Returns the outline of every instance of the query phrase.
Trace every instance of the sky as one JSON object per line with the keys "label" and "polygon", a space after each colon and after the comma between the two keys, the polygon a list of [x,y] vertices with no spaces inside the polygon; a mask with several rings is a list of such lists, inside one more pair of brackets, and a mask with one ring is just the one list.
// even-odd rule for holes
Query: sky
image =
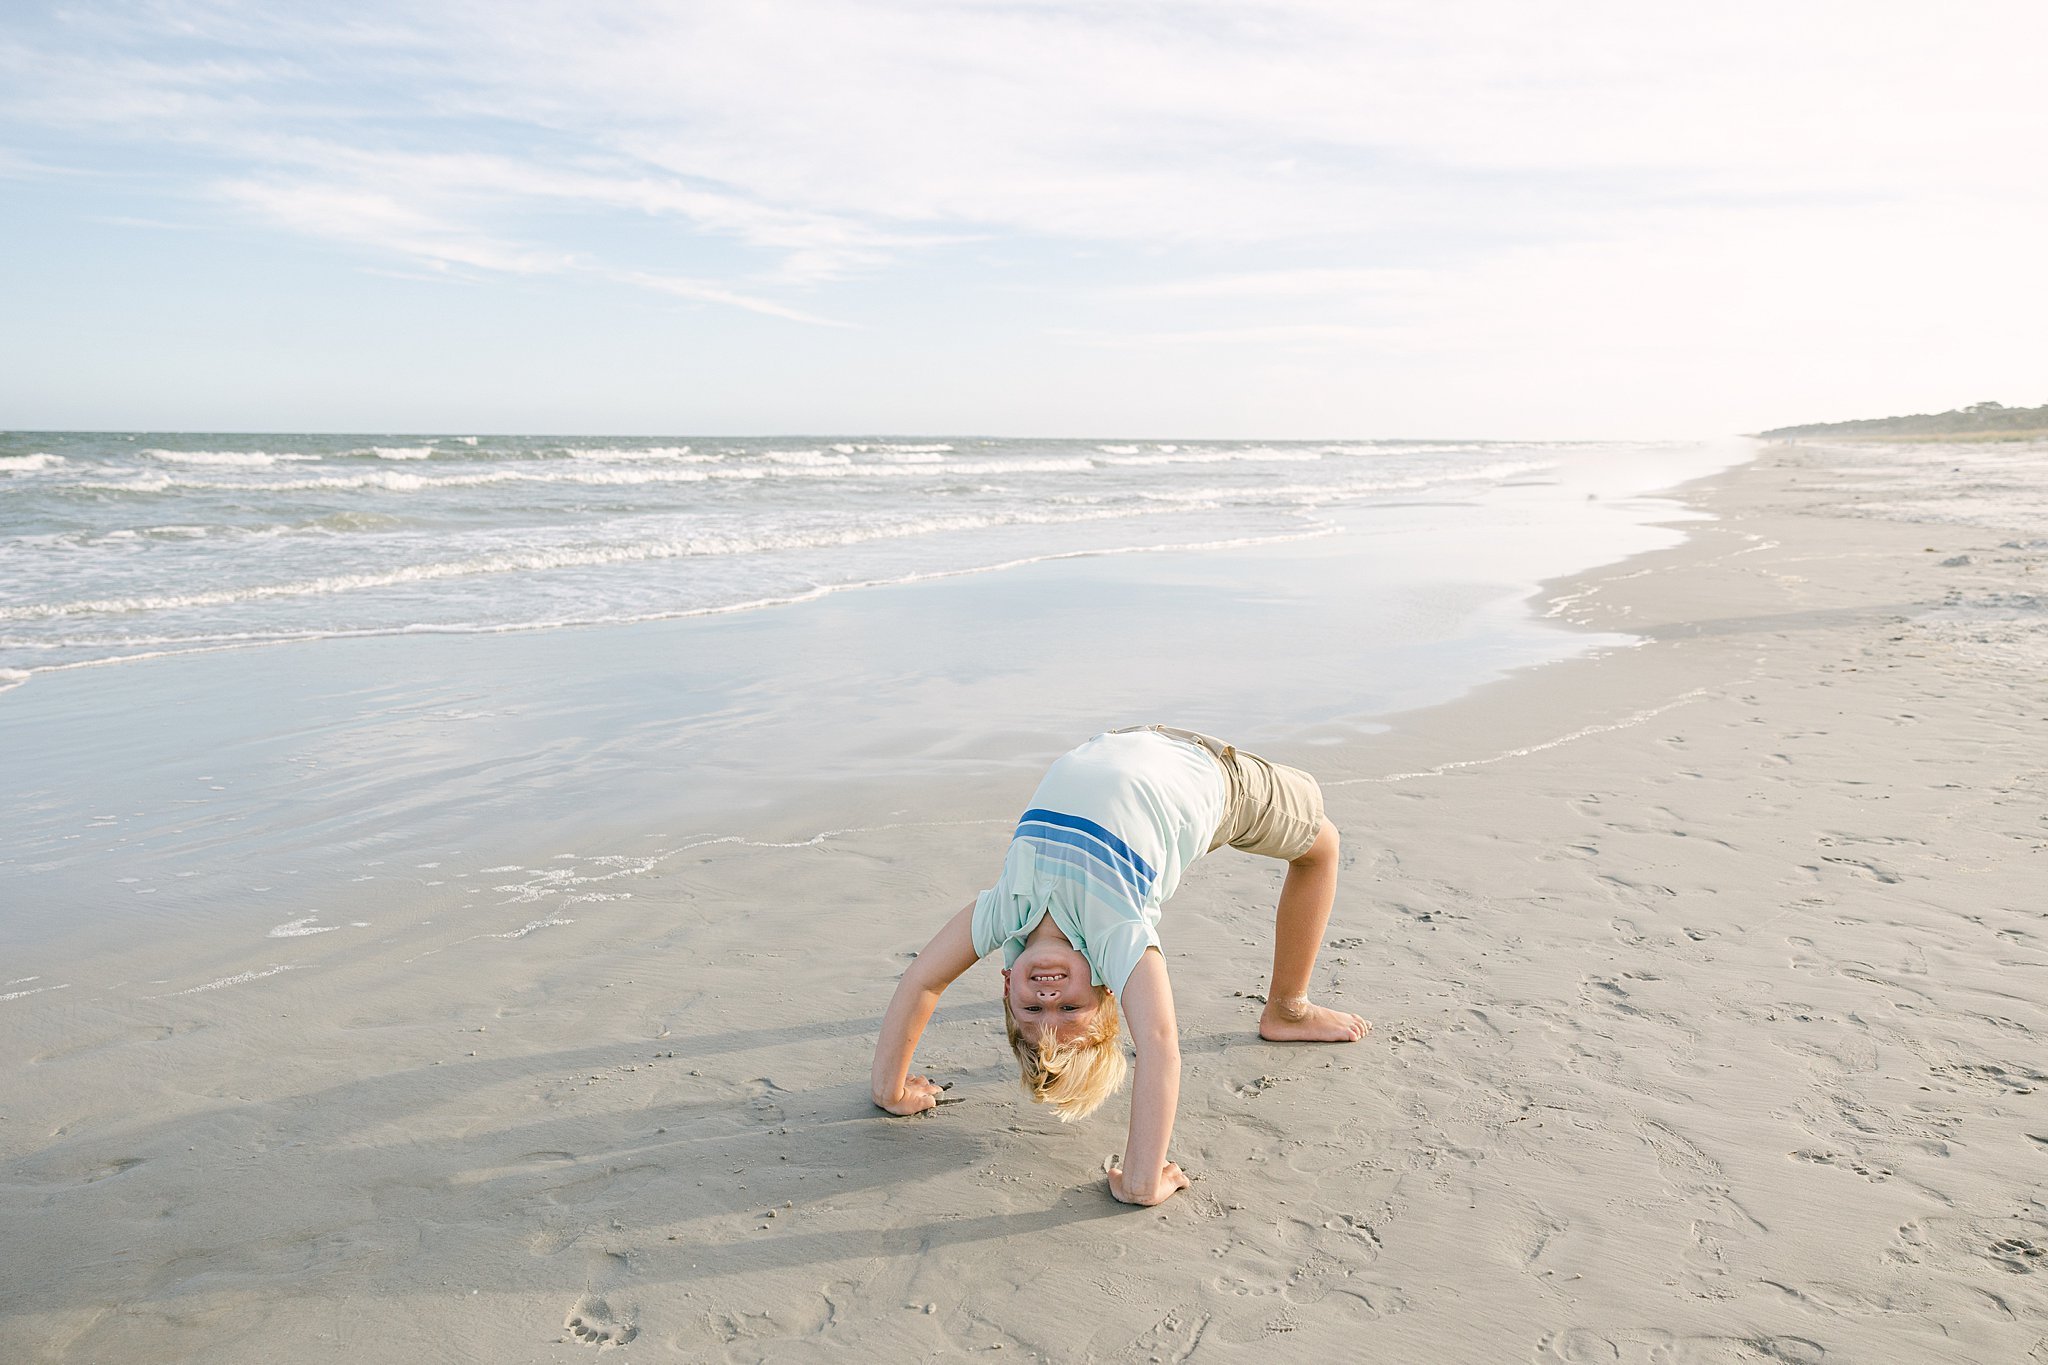
{"label": "sky", "polygon": [[8,0],[0,9],[0,429],[1294,437],[1687,438],[1991,401],[2048,403],[2048,183],[2039,65],[2048,12],[2037,0],[1658,3],[1654,0],[952,0],[247,3],[236,0]]}

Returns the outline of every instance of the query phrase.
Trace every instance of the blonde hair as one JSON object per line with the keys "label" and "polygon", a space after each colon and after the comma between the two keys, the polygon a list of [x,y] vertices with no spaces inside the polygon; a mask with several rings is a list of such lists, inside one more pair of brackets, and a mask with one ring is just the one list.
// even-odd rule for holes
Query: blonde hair
{"label": "blonde hair", "polygon": [[1120,1023],[1114,996],[1105,988],[1098,988],[1099,1005],[1086,1035],[1072,1042],[1061,1042],[1054,1027],[1042,1027],[1035,1040],[1021,1029],[1005,992],[1003,1006],[1008,1040],[1019,1064],[1021,1085],[1034,1102],[1052,1104],[1061,1122],[1070,1122],[1090,1115],[1122,1086],[1128,1067],[1119,1043]]}

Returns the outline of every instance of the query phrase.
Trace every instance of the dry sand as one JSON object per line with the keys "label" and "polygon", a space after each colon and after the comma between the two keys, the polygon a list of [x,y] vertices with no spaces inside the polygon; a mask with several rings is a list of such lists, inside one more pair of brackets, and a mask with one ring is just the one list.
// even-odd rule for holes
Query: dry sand
{"label": "dry sand", "polygon": [[[555,885],[632,899],[486,963],[455,926],[332,971],[279,972],[248,989],[110,993],[0,1010],[0,1358],[10,1361],[942,1360],[1835,1361],[2048,1362],[2048,811],[2047,521],[2034,504],[1983,496],[1987,477],[1896,452],[1775,446],[1686,494],[1717,515],[1682,545],[1550,587],[1550,609],[1575,625],[1640,634],[1643,645],[1529,671],[1370,737],[1272,751],[1323,775],[1349,860],[1320,989],[1378,1024],[1361,1046],[1269,1046],[1252,1035],[1278,867],[1221,854],[1194,870],[1164,922],[1184,1035],[1185,1087],[1174,1152],[1197,1183],[1157,1211],[1112,1204],[1100,1168],[1122,1139],[1123,1101],[1070,1129],[1019,1101],[1004,1065],[988,964],[955,987],[920,1056],[963,1102],[916,1121],[880,1117],[866,1097],[871,1032],[906,953],[991,874],[1031,779],[874,792],[860,810],[786,811],[748,839],[693,846],[622,832],[618,860],[564,863]],[[268,964],[222,956],[222,980],[291,964],[282,949]]]}

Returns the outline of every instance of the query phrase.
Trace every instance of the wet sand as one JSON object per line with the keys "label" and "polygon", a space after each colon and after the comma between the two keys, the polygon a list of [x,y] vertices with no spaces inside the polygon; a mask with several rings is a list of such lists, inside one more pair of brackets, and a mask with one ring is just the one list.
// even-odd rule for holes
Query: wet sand
{"label": "wet sand", "polygon": [[[743,835],[622,827],[605,852],[489,869],[494,892],[533,905],[534,926],[490,929],[533,951],[480,954],[462,883],[432,867],[367,883],[257,959],[239,942],[207,970],[151,984],[147,953],[102,945],[134,988],[89,993],[1,972],[0,1061],[0,1302],[6,1359],[83,1361],[956,1359],[1137,1360],[1994,1361],[2048,1356],[2048,981],[2045,521],[1916,455],[1789,446],[1689,487],[1688,541],[1544,589],[1557,620],[1642,642],[1527,670],[1364,737],[1332,725],[1260,739],[1269,755],[1320,774],[1348,859],[1317,989],[1377,1023],[1362,1045],[1288,1048],[1254,1037],[1278,866],[1223,853],[1194,868],[1163,923],[1183,1034],[1183,1105],[1173,1150],[1196,1184],[1159,1210],[1123,1209],[1103,1192],[1101,1162],[1122,1143],[1124,1100],[1069,1128],[1019,1100],[1000,1041],[993,966],[980,965],[951,992],[919,1057],[963,1102],[916,1121],[883,1118],[866,1096],[872,1032],[897,971],[938,921],[992,876],[1032,769],[832,788],[745,819]],[[345,917],[433,922],[322,967],[314,931]]]}

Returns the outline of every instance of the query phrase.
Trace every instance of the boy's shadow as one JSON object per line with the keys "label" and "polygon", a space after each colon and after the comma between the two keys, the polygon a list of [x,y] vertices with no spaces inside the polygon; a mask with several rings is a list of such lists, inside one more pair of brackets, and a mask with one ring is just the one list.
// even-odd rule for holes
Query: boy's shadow
{"label": "boy's shadow", "polygon": [[[72,1229],[60,1255],[9,1259],[34,1283],[18,1286],[52,1309],[108,1301],[170,1301],[205,1292],[216,1276],[278,1289],[330,1276],[371,1292],[407,1296],[432,1277],[421,1228],[463,1229],[465,1270],[481,1287],[524,1291],[560,1281],[548,1260],[565,1252],[601,1263],[600,1243],[635,1241],[634,1280],[684,1282],[867,1257],[902,1257],[1127,1215],[1098,1177],[1067,1183],[1123,1140],[1120,1121],[1085,1138],[1041,1125],[997,1097],[1015,1073],[1006,1059],[970,1069],[934,1068],[969,1102],[912,1119],[892,1119],[873,1107],[864,1075],[806,1089],[781,1089],[750,1062],[717,1076],[692,1077],[692,1062],[766,1049],[873,1038],[880,1019],[867,1016],[495,1058],[453,1059],[348,1079],[322,1090],[206,1107],[150,1121],[90,1128],[8,1161],[0,1174],[9,1216]],[[997,1160],[1031,1170],[1049,1205],[966,1217],[919,1217],[931,1204],[905,1196],[922,1185],[957,1190],[960,1173],[986,1170]],[[995,1001],[941,1008],[935,1022],[985,1022],[1001,1015]],[[1209,1054],[1236,1040],[1225,1035],[1183,1035],[1183,1053]],[[210,1246],[207,1273],[151,1272]],[[789,1200],[788,1221],[761,1232],[753,1221]]]}

